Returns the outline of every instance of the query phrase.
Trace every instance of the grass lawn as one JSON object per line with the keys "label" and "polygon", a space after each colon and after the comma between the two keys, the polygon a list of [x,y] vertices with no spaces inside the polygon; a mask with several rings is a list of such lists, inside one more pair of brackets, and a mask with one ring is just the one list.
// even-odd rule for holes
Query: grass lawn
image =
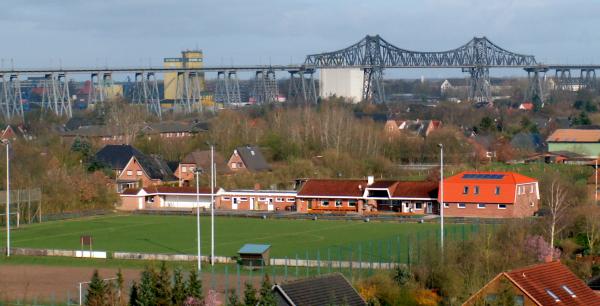
{"label": "grass lawn", "polygon": [[[264,243],[272,245],[271,256],[279,258],[289,257],[331,259],[357,259],[359,251],[363,261],[369,258],[397,258],[406,256],[408,240],[414,245],[417,241],[421,243],[434,240],[439,230],[439,224],[427,224],[384,222],[288,220],[223,217],[215,217],[216,236],[216,255],[233,256],[244,243]],[[79,240],[81,235],[91,235],[93,239],[93,250],[156,253],[196,254],[196,218],[191,216],[110,215],[44,223],[24,226],[11,232],[12,247],[60,249],[81,249]],[[210,250],[210,219],[204,216],[201,220],[202,252],[205,256]],[[470,233],[473,227],[468,225],[447,225],[447,234],[452,237],[461,237]],[[5,245],[5,231],[0,232],[0,246]]]}

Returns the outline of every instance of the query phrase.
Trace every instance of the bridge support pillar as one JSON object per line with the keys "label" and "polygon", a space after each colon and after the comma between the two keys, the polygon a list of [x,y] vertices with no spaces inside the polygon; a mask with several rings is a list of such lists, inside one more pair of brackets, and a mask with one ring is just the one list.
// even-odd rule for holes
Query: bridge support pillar
{"label": "bridge support pillar", "polygon": [[580,78],[579,82],[582,87],[592,90],[596,89],[597,85],[597,82],[595,70],[591,68],[582,68],[580,71]]}
{"label": "bridge support pillar", "polygon": [[277,102],[278,94],[278,87],[276,78],[274,70],[260,70],[256,71],[254,84],[253,95],[256,100],[257,104]]}
{"label": "bridge support pillar", "polygon": [[176,95],[175,106],[176,110],[183,110],[184,113],[191,113],[194,109],[196,104],[198,105],[197,109],[202,112],[201,93],[201,83],[199,73],[194,71],[181,71],[177,72],[176,85]]}
{"label": "bridge support pillar", "polygon": [[570,90],[573,88],[573,82],[570,69],[566,68],[559,68],[555,70],[555,89],[563,91]]}
{"label": "bridge support pillar", "polygon": [[217,74],[217,81],[214,101],[217,103],[221,103],[225,105],[237,104],[241,103],[241,97],[239,83],[239,81],[236,70],[231,70],[229,71],[219,71]]}
{"label": "bridge support pillar", "polygon": [[527,99],[533,103],[538,107],[543,107],[545,103],[545,98],[544,82],[546,73],[549,69],[546,67],[536,67],[532,68],[525,68],[528,74],[528,86]]}
{"label": "bridge support pillar", "polygon": [[145,72],[141,71],[135,73],[135,81],[133,91],[133,95],[132,100],[133,104],[140,104],[145,105],[148,111],[149,112],[157,115],[160,120],[162,117],[162,112],[160,104],[160,98],[158,88],[158,84],[156,76],[154,72]]}
{"label": "bridge support pillar", "polygon": [[42,109],[50,110],[58,116],[66,116],[70,118],[72,115],[72,104],[67,77],[65,73],[47,73],[44,78],[42,100]]}
{"label": "bridge support pillar", "polygon": [[88,103],[96,105],[96,104],[105,102],[108,97],[113,94],[112,90],[114,90],[113,84],[112,73],[110,72],[91,72],[90,87],[90,93],[88,97]]}
{"label": "bridge support pillar", "polygon": [[364,69],[363,90],[363,101],[371,101],[378,104],[386,101],[383,80],[383,67],[371,67]]}
{"label": "bridge support pillar", "polygon": [[313,76],[314,74],[314,69],[310,69],[308,70],[290,70],[290,80],[288,94],[288,99],[296,102],[300,102],[308,104],[317,104],[317,96],[315,84]]}
{"label": "bridge support pillar", "polygon": [[6,76],[2,74],[0,76],[1,87],[0,85],[0,110],[5,119],[9,121],[15,117],[19,117],[23,118],[23,109],[20,83],[18,74],[14,74]]}
{"label": "bridge support pillar", "polygon": [[475,67],[463,69],[463,72],[467,72],[470,76],[468,84],[469,84],[469,98],[470,100],[482,105],[492,106],[493,104],[491,93],[491,87],[489,73],[489,67],[477,66]]}

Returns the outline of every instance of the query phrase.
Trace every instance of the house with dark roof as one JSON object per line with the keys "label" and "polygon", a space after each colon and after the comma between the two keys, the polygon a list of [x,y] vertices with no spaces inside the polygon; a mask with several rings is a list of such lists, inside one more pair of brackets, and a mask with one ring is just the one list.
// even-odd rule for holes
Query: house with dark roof
{"label": "house with dark roof", "polygon": [[443,198],[441,198],[441,189],[438,197],[444,204],[444,215],[450,217],[478,217],[501,218],[515,218],[531,216],[539,209],[539,189],[537,180],[514,172],[488,172],[466,171],[444,179],[443,186]]}
{"label": "house with dark roof", "polygon": [[543,306],[554,305],[577,306],[600,306],[600,298],[596,293],[559,261],[552,261],[500,273],[463,303],[463,306],[480,305],[489,305],[495,303],[501,298],[512,298],[515,305],[530,305]]}
{"label": "house with dark roof", "polygon": [[117,189],[119,192],[130,188],[141,188],[166,184],[176,184],[178,181],[169,167],[166,161],[156,155],[140,155],[138,156],[132,156],[117,178]]}
{"label": "house with dark roof", "polygon": [[272,289],[276,298],[276,305],[281,306],[299,306],[303,305],[320,306],[336,305],[357,306],[365,306],[367,304],[344,276],[336,272],[335,274],[325,275],[292,281],[286,283],[274,285]]}
{"label": "house with dark roof", "polygon": [[175,139],[188,138],[193,136],[200,131],[201,131],[198,127],[197,123],[191,123],[176,121],[162,121],[148,124],[141,129],[141,133],[150,139],[154,136],[158,136],[162,139]]}
{"label": "house with dark roof", "polygon": [[271,166],[267,162],[259,148],[255,146],[251,146],[247,145],[242,147],[237,147],[229,159],[227,163],[228,166],[231,171],[248,171],[252,172],[269,171],[271,170]]}
{"label": "house with dark roof", "polygon": [[437,201],[439,183],[431,181],[405,181],[384,180],[376,181],[367,187],[365,197],[368,203],[376,206],[378,211],[390,211],[403,213],[432,214],[439,214],[439,205]]}
{"label": "house with dark roof", "polygon": [[[194,173],[195,169],[201,170],[203,174],[210,175],[211,151],[209,150],[196,150],[185,156],[178,165],[173,174],[179,179],[181,185],[189,185],[194,179]],[[214,160],[216,167],[217,174],[225,174],[231,172],[226,161],[220,153],[214,151]]]}
{"label": "house with dark roof", "polygon": [[95,160],[105,166],[108,167],[114,171],[116,178],[120,175],[122,171],[133,156],[140,156],[144,155],[144,154],[131,145],[120,144],[118,145],[106,145],[95,154]]}
{"label": "house with dark roof", "polygon": [[76,138],[83,138],[92,141],[107,144],[121,144],[126,143],[126,138],[124,134],[119,132],[115,129],[105,125],[87,125],[85,126],[81,126],[76,129],[72,130],[67,130],[59,133],[60,137],[64,140],[68,141],[72,141]]}
{"label": "house with dark roof", "polygon": [[298,191],[296,198],[297,210],[305,212],[351,212],[360,213],[367,211],[374,210],[374,207],[367,206],[364,195],[369,183],[373,183],[373,177],[367,179],[309,179],[302,183]]}
{"label": "house with dark roof", "polygon": [[401,120],[389,119],[385,124],[384,128],[385,132],[389,135],[399,135],[400,133],[404,133],[408,135],[426,137],[432,132],[442,127],[442,122],[438,120]]}
{"label": "house with dark roof", "polygon": [[192,209],[198,207],[205,209],[210,208],[211,189],[207,187],[200,187],[198,194],[195,187],[152,186],[141,188],[132,188],[124,190],[120,195],[121,203],[118,209],[126,211],[148,209]]}

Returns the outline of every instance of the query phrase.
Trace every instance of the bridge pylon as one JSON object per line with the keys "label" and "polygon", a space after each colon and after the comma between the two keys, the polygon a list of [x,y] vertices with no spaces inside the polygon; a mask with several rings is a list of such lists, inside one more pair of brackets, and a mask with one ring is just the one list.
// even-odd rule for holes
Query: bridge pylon
{"label": "bridge pylon", "polygon": [[58,116],[63,116],[72,117],[72,103],[67,76],[65,73],[47,73],[44,77],[43,85],[42,102],[41,107],[46,110],[50,110]]}
{"label": "bridge pylon", "polygon": [[8,75],[0,74],[0,80],[1,84],[0,89],[0,110],[4,118],[9,121],[16,117],[20,117],[23,118],[23,109],[21,91],[20,83],[18,74],[12,74]]}
{"label": "bridge pylon", "polygon": [[201,93],[201,82],[198,71],[181,71],[177,72],[176,85],[176,94],[175,107],[179,110],[183,110],[184,113],[191,113],[194,109],[194,105],[199,105],[197,109],[202,112]]}
{"label": "bridge pylon", "polygon": [[256,100],[256,103],[260,104],[276,102],[278,97],[278,86],[274,70],[260,70],[255,72],[255,78],[254,82],[253,95]]}
{"label": "bridge pylon", "polygon": [[241,103],[241,96],[238,76],[236,70],[230,70],[226,71],[217,71],[217,80],[216,84],[214,101],[217,103],[228,104],[237,104]]}
{"label": "bridge pylon", "polygon": [[543,107],[545,103],[546,94],[545,85],[545,80],[546,74],[549,68],[541,66],[543,67],[529,67],[524,69],[528,74],[528,89],[526,98],[531,101],[535,103],[539,103],[538,107]]}
{"label": "bridge pylon", "polygon": [[372,67],[364,69],[363,88],[362,94],[364,99],[362,100],[376,103],[377,104],[386,102],[383,80],[383,67]]}
{"label": "bridge pylon", "polygon": [[299,70],[289,70],[290,76],[288,94],[288,99],[293,101],[300,102],[308,104],[317,104],[317,95],[316,88],[314,80],[314,69],[301,69]]}
{"label": "bridge pylon", "polygon": [[158,83],[155,72],[147,72],[141,71],[135,73],[135,81],[133,90],[132,103],[137,104],[145,105],[148,111],[149,112],[154,114],[160,119],[162,119],[162,112],[160,104],[160,99],[158,87]]}

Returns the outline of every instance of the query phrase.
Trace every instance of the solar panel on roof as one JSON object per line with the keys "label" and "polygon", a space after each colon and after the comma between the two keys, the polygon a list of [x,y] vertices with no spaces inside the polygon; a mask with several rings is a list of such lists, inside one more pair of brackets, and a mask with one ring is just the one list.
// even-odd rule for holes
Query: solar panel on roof
{"label": "solar panel on roof", "polygon": [[498,180],[503,178],[504,176],[504,174],[465,174],[461,177],[464,179],[489,179]]}

